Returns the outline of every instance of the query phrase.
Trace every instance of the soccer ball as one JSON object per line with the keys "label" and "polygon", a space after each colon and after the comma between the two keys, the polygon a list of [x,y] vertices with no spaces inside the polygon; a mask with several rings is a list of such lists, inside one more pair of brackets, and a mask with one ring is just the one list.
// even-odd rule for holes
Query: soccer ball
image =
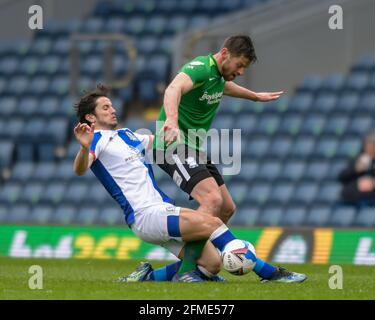
{"label": "soccer ball", "polygon": [[225,247],[221,254],[223,266],[225,270],[234,275],[243,275],[249,273],[254,267],[256,262],[255,253],[255,249],[253,245],[248,242],[243,240],[235,239],[228,243]]}

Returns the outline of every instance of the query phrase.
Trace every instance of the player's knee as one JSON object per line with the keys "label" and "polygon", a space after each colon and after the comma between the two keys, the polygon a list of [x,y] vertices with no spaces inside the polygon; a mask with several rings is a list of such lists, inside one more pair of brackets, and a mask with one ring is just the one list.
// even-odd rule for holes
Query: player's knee
{"label": "player's knee", "polygon": [[219,190],[213,190],[208,193],[207,193],[203,199],[203,203],[200,204],[203,205],[207,208],[209,208],[216,216],[218,212],[219,213],[223,205],[223,199],[221,195]]}

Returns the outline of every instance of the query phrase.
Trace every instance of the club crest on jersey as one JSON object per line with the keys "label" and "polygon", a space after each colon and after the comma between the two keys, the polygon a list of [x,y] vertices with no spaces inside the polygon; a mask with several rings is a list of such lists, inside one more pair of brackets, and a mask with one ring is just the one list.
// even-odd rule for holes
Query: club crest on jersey
{"label": "club crest on jersey", "polygon": [[133,141],[137,141],[138,140],[134,135],[134,134],[128,131],[125,132],[129,139]]}
{"label": "club crest on jersey", "polygon": [[186,163],[188,164],[190,169],[197,167],[198,167],[198,165],[196,161],[193,157],[190,157],[186,158]]}

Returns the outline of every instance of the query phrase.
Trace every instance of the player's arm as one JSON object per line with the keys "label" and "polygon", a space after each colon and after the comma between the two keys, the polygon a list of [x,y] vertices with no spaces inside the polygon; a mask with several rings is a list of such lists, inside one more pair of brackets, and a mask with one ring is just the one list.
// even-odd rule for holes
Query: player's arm
{"label": "player's arm", "polygon": [[279,98],[283,92],[284,91],[272,92],[255,92],[241,86],[237,84],[232,81],[229,81],[225,83],[224,91],[224,95],[240,98],[247,99],[254,101],[260,101],[265,102],[274,100]]}
{"label": "player's arm", "polygon": [[90,126],[84,123],[79,123],[74,129],[74,133],[77,140],[80,143],[81,147],[76,156],[74,163],[74,172],[79,176],[84,175],[87,170],[91,165],[94,160],[94,156],[90,152],[90,146],[93,139],[94,131],[94,125]]}
{"label": "player's arm", "polygon": [[165,91],[164,98],[164,107],[166,115],[166,120],[162,130],[164,133],[164,140],[169,144],[176,140],[179,136],[178,119],[178,108],[181,100],[181,96],[193,89],[193,83],[192,79],[188,75],[181,71],[173,80],[169,85]]}

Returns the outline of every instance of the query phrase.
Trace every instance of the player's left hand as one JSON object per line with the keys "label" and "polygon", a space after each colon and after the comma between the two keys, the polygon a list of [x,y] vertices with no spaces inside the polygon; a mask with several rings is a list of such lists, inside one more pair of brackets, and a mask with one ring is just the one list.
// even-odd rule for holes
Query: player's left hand
{"label": "player's left hand", "polygon": [[284,92],[285,91],[279,91],[277,92],[257,92],[256,95],[257,101],[264,102],[275,100],[279,98]]}

